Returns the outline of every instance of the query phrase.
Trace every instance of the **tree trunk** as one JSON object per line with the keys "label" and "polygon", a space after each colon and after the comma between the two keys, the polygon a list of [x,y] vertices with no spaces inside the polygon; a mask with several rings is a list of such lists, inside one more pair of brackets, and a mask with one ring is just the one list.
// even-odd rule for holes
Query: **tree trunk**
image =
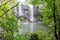
{"label": "tree trunk", "polygon": [[56,18],[56,14],[55,13],[56,9],[55,0],[54,0],[53,7],[53,11],[54,23],[54,31],[56,39],[58,40],[58,37],[56,31],[57,26],[56,22],[57,24]]}
{"label": "tree trunk", "polygon": [[59,24],[58,31],[58,40],[60,40],[60,17],[58,17],[58,26]]}

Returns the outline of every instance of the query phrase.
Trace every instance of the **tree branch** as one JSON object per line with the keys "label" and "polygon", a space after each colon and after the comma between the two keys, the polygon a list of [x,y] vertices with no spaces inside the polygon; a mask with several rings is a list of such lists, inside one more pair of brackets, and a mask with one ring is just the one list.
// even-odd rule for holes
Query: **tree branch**
{"label": "tree branch", "polygon": [[0,16],[1,17],[6,14],[7,14],[7,12],[17,6],[17,3],[16,5],[4,12],[5,13]]}

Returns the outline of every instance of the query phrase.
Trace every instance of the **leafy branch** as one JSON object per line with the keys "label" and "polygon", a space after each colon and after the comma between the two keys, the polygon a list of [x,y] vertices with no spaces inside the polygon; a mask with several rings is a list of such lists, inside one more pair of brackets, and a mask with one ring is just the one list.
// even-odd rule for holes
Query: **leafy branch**
{"label": "leafy branch", "polygon": [[7,12],[17,6],[17,3],[16,5],[12,7],[6,11],[5,10],[4,14],[1,15],[0,17],[1,17],[7,13]]}

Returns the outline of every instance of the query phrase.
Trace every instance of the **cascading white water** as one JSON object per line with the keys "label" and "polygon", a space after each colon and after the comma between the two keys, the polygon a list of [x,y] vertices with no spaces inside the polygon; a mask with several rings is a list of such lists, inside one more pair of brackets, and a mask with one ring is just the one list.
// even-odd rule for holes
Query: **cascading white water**
{"label": "cascading white water", "polygon": [[22,3],[26,0],[17,0],[18,6],[18,16],[23,16],[22,9],[22,5],[21,7]]}
{"label": "cascading white water", "polygon": [[[21,4],[27,0],[17,0],[18,6],[18,14],[19,16],[23,16],[22,9],[21,5],[23,5]],[[34,17],[33,6],[32,4],[28,4],[30,12],[30,21],[34,22],[32,21],[34,21]]]}
{"label": "cascading white water", "polygon": [[19,16],[23,16],[21,5],[21,2],[20,4],[19,2],[18,11]]}
{"label": "cascading white water", "polygon": [[34,13],[33,9],[34,11],[33,6],[32,4],[28,4],[30,12],[30,22],[31,20],[30,27],[30,32],[33,33],[33,29],[34,31],[33,27],[34,29],[33,21],[34,23]]}
{"label": "cascading white water", "polygon": [[[21,7],[22,3],[26,0],[16,0],[18,4],[18,10],[17,8],[18,12],[17,11],[18,15],[19,16],[23,16],[22,9],[22,5]],[[22,29],[19,29],[19,33],[22,34]],[[18,18],[18,24],[20,27],[20,20]]]}
{"label": "cascading white water", "polygon": [[32,4],[28,4],[30,12],[30,21],[34,22],[32,21],[34,21],[34,17],[33,6]]}
{"label": "cascading white water", "polygon": [[[34,27],[33,22],[34,21],[34,12],[33,12],[33,5],[32,4],[28,4],[29,7],[29,10],[30,10],[30,20],[32,23],[30,23],[30,32],[33,33],[33,27]],[[18,14],[19,14],[19,16],[23,16],[22,9],[21,5],[25,0],[20,0],[20,2],[18,1]],[[22,31],[23,29],[19,29],[20,30],[20,34],[22,34]],[[20,2],[22,2],[20,3]]]}

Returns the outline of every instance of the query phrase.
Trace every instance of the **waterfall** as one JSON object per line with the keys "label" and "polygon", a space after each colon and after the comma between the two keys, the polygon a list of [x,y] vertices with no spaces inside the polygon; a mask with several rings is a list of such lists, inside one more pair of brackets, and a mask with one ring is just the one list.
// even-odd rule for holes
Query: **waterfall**
{"label": "waterfall", "polygon": [[[37,32],[37,31],[42,30],[43,31],[44,30],[44,31],[47,31],[47,29],[45,28],[46,27],[40,24],[40,22],[35,22],[36,21],[36,15],[38,13],[36,8],[34,8],[34,6],[32,4],[27,3],[26,1],[28,0],[16,0],[18,4],[18,8],[17,11],[15,10],[16,13],[18,13],[18,16],[24,16],[25,17],[26,16],[26,21],[24,20],[24,21],[20,21],[20,19],[18,19],[18,25],[19,25],[19,28],[18,29],[19,29],[19,34],[28,34],[28,33],[34,33]],[[25,11],[23,11],[24,9],[25,8]],[[27,8],[25,8],[25,5]],[[24,6],[22,4],[24,4]],[[26,10],[26,9],[28,9],[28,10]],[[28,6],[28,7],[27,6]],[[42,6],[41,7],[42,7]],[[24,8],[23,8],[24,7]],[[26,12],[27,11],[27,12]],[[25,13],[24,12],[25,12]],[[25,16],[24,15],[25,15]],[[43,30],[42,30],[43,29]]]}
{"label": "waterfall", "polygon": [[[23,2],[27,1],[25,0],[17,0],[18,6],[18,16],[23,16],[24,13],[22,11],[22,6],[21,6]],[[32,4],[28,4],[30,12],[30,21],[34,22],[32,21],[34,21],[34,16],[33,5]]]}
{"label": "waterfall", "polygon": [[30,21],[32,21],[33,23],[34,19],[34,14],[33,9],[33,5],[29,4],[28,4],[30,12]]}
{"label": "waterfall", "polygon": [[24,1],[25,3],[25,0],[17,0],[18,6],[18,16],[23,16],[22,7],[23,6],[21,6]]}
{"label": "waterfall", "polygon": [[18,10],[18,14],[19,16],[23,16],[22,10],[21,3],[19,3]]}
{"label": "waterfall", "polygon": [[34,19],[34,12],[33,5],[32,4],[28,4],[30,12],[30,22],[31,20],[30,27],[30,32],[33,33],[34,28],[33,30],[34,26],[34,23],[33,25]]}
{"label": "waterfall", "polygon": [[[34,9],[33,9],[33,5],[32,4],[28,4],[29,10],[31,11],[29,13],[30,13],[29,15],[30,15],[30,21],[32,22],[30,23],[30,32],[33,33],[34,30],[33,28],[34,28],[34,23],[33,22],[34,22]],[[17,3],[18,3],[18,16],[23,16],[24,13],[22,12],[22,6],[21,6],[22,4],[25,0],[17,0]],[[18,30],[20,31],[20,34],[22,34],[23,30],[22,28]],[[18,20],[19,23],[18,24],[20,24],[21,23],[19,19]],[[28,23],[24,25],[28,25]],[[23,26],[22,26],[23,27]]]}
{"label": "waterfall", "polygon": [[27,0],[20,0],[21,3],[25,2]]}

